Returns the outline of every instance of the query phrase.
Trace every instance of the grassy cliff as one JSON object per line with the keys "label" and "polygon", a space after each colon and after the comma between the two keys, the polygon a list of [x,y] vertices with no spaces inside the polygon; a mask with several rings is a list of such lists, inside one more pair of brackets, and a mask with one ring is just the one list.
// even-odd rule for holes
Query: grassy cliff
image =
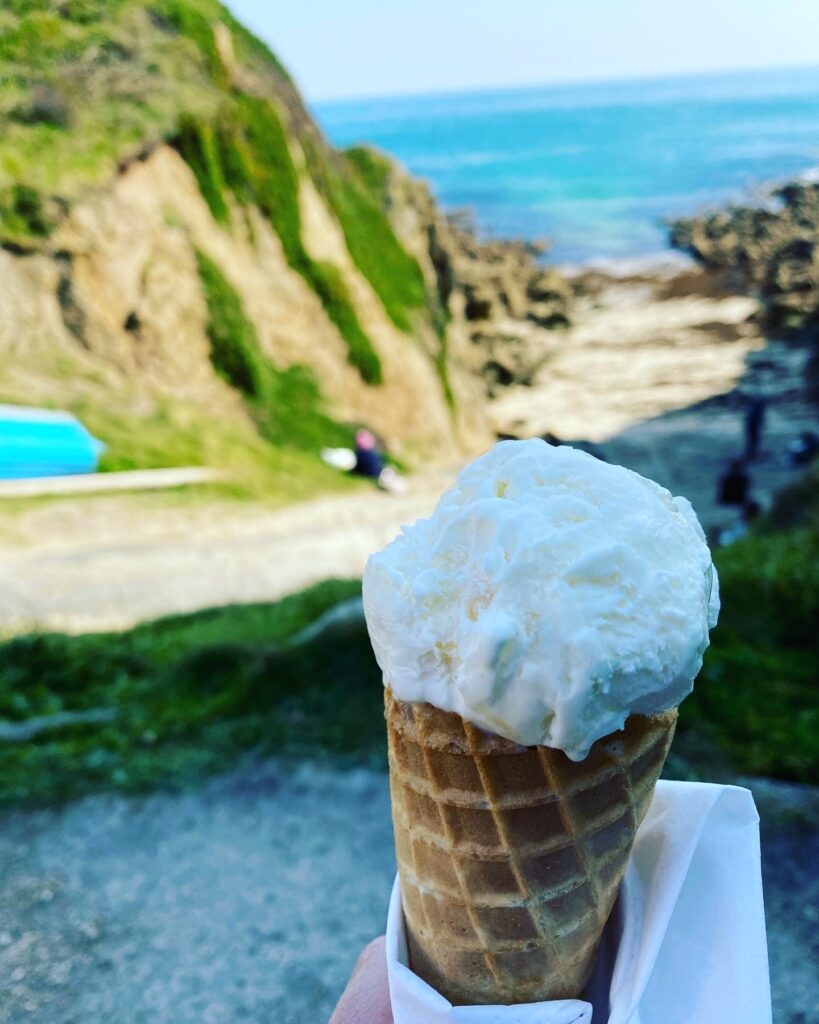
{"label": "grassy cliff", "polygon": [[[383,357],[363,322],[346,277],[336,263],[312,257],[305,244],[299,183],[309,180],[337,222],[353,267],[368,281],[388,320],[412,342],[418,331],[435,332],[441,319],[439,298],[427,291],[419,264],[399,243],[386,215],[383,178],[356,152],[344,154],[330,147],[308,113],[290,77],[275,56],[216,0],[8,0],[0,10],[0,248],[18,256],[45,254],[71,269],[59,232],[77,203],[105,190],[126,169],[164,146],[171,146],[187,163],[215,223],[232,237],[253,236],[253,217],[260,214],[279,238],[286,263],[311,289],[346,345],[347,359],[365,385],[377,389],[384,379]],[[251,322],[216,258],[200,252],[196,261],[210,320],[208,331],[214,371],[241,395],[264,442],[308,450],[349,437],[349,430],[333,423],[311,367],[311,337],[303,337],[304,365],[284,370],[263,354]],[[147,464],[119,440],[116,411],[54,395],[56,404],[67,404],[97,424],[110,415],[111,466]],[[71,317],[71,281],[61,284],[60,303]],[[166,417],[153,417],[145,431],[162,437]],[[69,326],[83,345],[82,326],[76,316]],[[148,464],[164,464],[172,459],[154,451]],[[170,432],[165,437],[169,454],[178,447]],[[4,400],[21,400],[4,390]]]}
{"label": "grassy cliff", "polygon": [[215,220],[228,224],[237,205],[254,204],[264,212],[281,238],[289,262],[314,289],[350,347],[350,360],[372,384],[381,380],[378,358],[358,321],[343,282],[332,266],[311,260],[301,242],[294,146],[306,155],[305,173],[310,174],[340,221],[353,260],[372,285],[393,322],[404,331],[412,327],[412,310],[424,308],[426,297],[420,269],[399,245],[381,206],[379,192],[357,162],[331,150],[315,128],[285,70],[272,53],[215,0],[13,0],[0,15],[0,115],[5,129],[0,137],[0,240],[11,246],[34,247],[46,240],[73,199],[89,186],[105,184],[122,164],[163,141],[173,143],[192,167]]}

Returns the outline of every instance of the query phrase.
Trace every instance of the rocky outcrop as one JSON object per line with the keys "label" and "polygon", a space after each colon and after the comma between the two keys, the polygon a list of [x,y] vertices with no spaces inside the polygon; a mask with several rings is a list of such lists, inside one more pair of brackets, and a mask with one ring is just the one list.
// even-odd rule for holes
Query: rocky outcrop
{"label": "rocky outcrop", "polygon": [[545,245],[514,240],[481,240],[468,213],[444,214],[437,205],[425,183],[409,176],[398,165],[390,165],[385,184],[385,205],[398,238],[420,263],[429,287],[434,288],[448,317],[448,353],[453,362],[483,379],[486,393],[491,398],[503,385],[531,384],[550,347],[544,342],[544,331],[568,327],[572,293],[570,284],[556,269],[544,267],[541,261]]}
{"label": "rocky outcrop", "polygon": [[819,335],[819,183],[797,182],[772,190],[768,204],[756,207],[731,206],[724,210],[707,216],[676,220],[671,224],[671,241],[674,246],[691,254],[706,267],[722,272],[731,283],[751,291],[762,300],[767,329],[774,331],[791,332],[806,331],[815,337]]}

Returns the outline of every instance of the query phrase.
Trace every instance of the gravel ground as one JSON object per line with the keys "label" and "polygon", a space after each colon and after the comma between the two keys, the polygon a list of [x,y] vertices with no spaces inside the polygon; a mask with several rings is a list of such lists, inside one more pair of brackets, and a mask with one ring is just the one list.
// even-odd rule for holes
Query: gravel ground
{"label": "gravel ground", "polygon": [[[307,764],[287,768],[274,763],[216,779],[197,792],[137,799],[93,797],[59,810],[9,814],[0,823],[0,1020],[5,1024],[212,1024],[302,1024],[326,1020],[363,944],[383,929],[394,864],[386,777],[370,770],[339,770]],[[767,783],[758,794],[767,826],[763,847],[776,1024],[810,1024],[819,1019],[819,878],[814,867],[819,860],[816,793]]]}

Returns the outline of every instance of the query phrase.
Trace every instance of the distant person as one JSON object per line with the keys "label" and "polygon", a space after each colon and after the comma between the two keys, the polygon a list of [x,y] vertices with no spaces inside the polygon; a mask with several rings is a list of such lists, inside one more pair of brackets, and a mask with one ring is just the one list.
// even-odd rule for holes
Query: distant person
{"label": "distant person", "polygon": [[750,479],[742,460],[736,459],[730,463],[728,468],[720,477],[718,481],[717,496],[718,503],[722,505],[744,506],[747,502],[750,483]]}
{"label": "distant person", "polygon": [[393,466],[388,465],[375,435],[364,427],[355,432],[355,448],[324,448],[321,454],[324,461],[333,468],[363,476],[377,481],[379,488],[391,494],[398,495],[405,493],[407,488],[406,481]]}
{"label": "distant person", "polygon": [[764,398],[760,396],[751,396],[747,402],[745,412],[745,449],[744,456],[746,460],[753,461],[758,457],[763,433],[766,411],[766,403]]}
{"label": "distant person", "polygon": [[366,429],[361,429],[356,432],[355,439],[355,451],[356,461],[353,469],[353,473],[378,480],[384,468],[384,459],[378,448],[377,440],[374,434]]}
{"label": "distant person", "polygon": [[819,450],[819,437],[812,431],[803,431],[796,440],[791,442],[788,446],[788,457],[789,463],[793,466],[805,465],[811,462]]}

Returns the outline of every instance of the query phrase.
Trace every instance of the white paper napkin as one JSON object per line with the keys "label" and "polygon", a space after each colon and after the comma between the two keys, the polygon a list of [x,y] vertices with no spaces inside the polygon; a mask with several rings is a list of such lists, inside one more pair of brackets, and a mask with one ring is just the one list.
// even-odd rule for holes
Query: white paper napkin
{"label": "white paper napkin", "polygon": [[409,970],[399,881],[396,877],[387,920],[387,959],[394,1024],[731,1024],[771,1024],[771,1005],[760,867],[758,816],[749,791],[738,787],[661,781],[638,833],[617,906],[608,927],[586,998],[505,1006],[455,1007]]}

